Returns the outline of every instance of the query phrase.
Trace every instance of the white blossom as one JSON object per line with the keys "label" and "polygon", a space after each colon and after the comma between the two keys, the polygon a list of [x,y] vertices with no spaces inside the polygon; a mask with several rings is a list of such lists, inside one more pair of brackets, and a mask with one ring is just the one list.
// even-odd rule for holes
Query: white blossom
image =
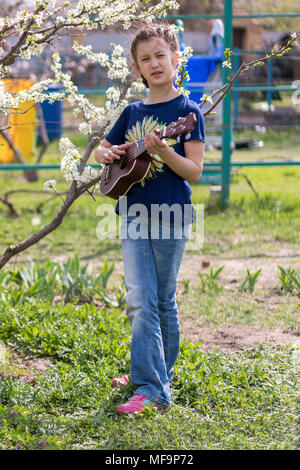
{"label": "white blossom", "polygon": [[61,138],[59,144],[59,149],[63,154],[61,162],[61,169],[64,175],[65,180],[68,182],[74,181],[78,183],[85,183],[98,176],[97,170],[91,167],[86,166],[81,174],[79,173],[78,168],[81,158],[79,151],[70,140],[69,138]]}
{"label": "white blossom", "polygon": [[203,103],[208,102],[211,104],[213,104],[213,100],[211,96],[204,94],[203,95],[201,98],[201,101],[203,101]]}
{"label": "white blossom", "polygon": [[179,24],[178,25],[176,24],[172,24],[170,25],[169,26],[170,30],[174,32],[175,33],[179,33],[180,31],[184,31],[184,29],[183,25]]}
{"label": "white blossom", "polygon": [[[177,89],[178,93],[183,95],[189,97],[190,93],[190,91],[184,87],[184,86],[181,79],[181,73],[187,63],[189,58],[193,55],[193,50],[190,46],[186,46],[184,50],[179,52],[179,57],[177,69],[176,73],[176,77],[175,84],[177,85]],[[185,80],[189,82],[190,78],[187,71],[186,70],[184,71],[185,75]]]}
{"label": "white blossom", "polygon": [[107,99],[116,102],[118,102],[120,98],[120,89],[115,87],[109,87],[106,91],[106,95]]}
{"label": "white blossom", "polygon": [[232,69],[232,67],[231,63],[227,60],[228,61],[223,61],[222,66],[222,67],[226,67],[227,68]]}
{"label": "white blossom", "polygon": [[52,179],[53,180],[49,180],[44,183],[44,190],[48,190],[55,189],[56,184],[56,180]]}
{"label": "white blossom", "polygon": [[128,94],[133,93],[140,93],[145,91],[146,89],[145,85],[144,84],[141,79],[140,80],[133,82],[130,87],[128,91]]}
{"label": "white blossom", "polygon": [[183,95],[187,97],[189,97],[190,93],[190,91],[183,87],[179,87],[177,90],[179,94]]}
{"label": "white blossom", "polygon": [[86,135],[88,135],[92,134],[93,129],[91,124],[89,123],[83,122],[79,124],[79,128],[78,126],[80,132]]}
{"label": "white blossom", "polygon": [[193,51],[192,47],[188,46],[186,46],[184,50],[179,52],[179,56],[178,67],[182,67],[181,66],[186,64],[187,63],[189,58],[193,55]]}
{"label": "white blossom", "polygon": [[31,223],[33,226],[37,226],[41,224],[41,219],[38,217],[34,217],[31,219]]}
{"label": "white blossom", "polygon": [[124,51],[122,47],[122,46],[111,43],[112,47],[113,45],[113,50],[111,56],[111,61],[109,65],[108,74],[108,78],[113,79],[120,79],[124,83],[129,74],[129,71],[126,58],[122,55]]}
{"label": "white blossom", "polygon": [[72,47],[74,51],[78,54],[82,55],[86,55],[87,58],[93,62],[95,62],[99,63],[102,67],[106,67],[109,66],[109,58],[108,54],[102,53],[95,53],[92,51],[92,47],[89,45],[86,46],[80,45],[75,41]]}

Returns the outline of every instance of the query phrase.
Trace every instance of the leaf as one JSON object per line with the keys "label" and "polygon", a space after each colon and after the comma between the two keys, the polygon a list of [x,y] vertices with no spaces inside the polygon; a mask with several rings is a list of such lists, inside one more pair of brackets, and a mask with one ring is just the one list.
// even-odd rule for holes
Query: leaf
{"label": "leaf", "polygon": [[220,273],[224,268],[225,267],[224,265],[222,266],[221,267],[217,269],[215,273],[213,273],[213,268],[211,268],[211,274],[214,280],[215,279],[216,279]]}
{"label": "leaf", "polygon": [[98,293],[101,299],[109,306],[117,307],[119,306],[119,302],[103,292],[104,291],[98,291]]}
{"label": "leaf", "polygon": [[108,262],[107,257],[105,257],[102,272],[102,278],[101,276],[102,284],[103,288],[105,289],[107,286],[108,281],[114,270],[115,265],[114,261],[110,267],[108,264]]}
{"label": "leaf", "polygon": [[299,293],[300,293],[300,279],[297,278],[296,275],[293,274],[292,277],[292,279]]}
{"label": "leaf", "polygon": [[[26,293],[26,295],[31,296],[36,295],[45,289],[47,285],[45,278],[41,278],[32,286],[31,287]],[[39,290],[39,287],[42,285],[46,286],[44,288]]]}

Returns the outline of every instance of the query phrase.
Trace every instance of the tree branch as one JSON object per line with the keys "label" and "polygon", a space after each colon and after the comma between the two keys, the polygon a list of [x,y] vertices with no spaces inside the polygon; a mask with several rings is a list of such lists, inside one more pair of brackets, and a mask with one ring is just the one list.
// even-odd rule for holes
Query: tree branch
{"label": "tree branch", "polygon": [[0,61],[4,66],[10,65],[14,63],[16,59],[16,58],[20,52],[20,50],[28,35],[29,35],[29,31],[30,27],[34,24],[35,18],[34,20],[34,15],[36,15],[46,8],[45,7],[44,5],[39,5],[36,9],[31,18],[29,19],[23,32],[20,36],[16,43],[10,50]]}
{"label": "tree branch", "polygon": [[35,233],[28,238],[14,245],[10,245],[4,252],[2,256],[0,256],[0,269],[14,256],[24,251],[30,247],[35,244],[47,235],[53,231],[62,223],[65,216],[68,210],[75,200],[79,197],[80,193],[76,188],[73,182],[67,194],[67,196],[59,212],[53,220],[47,225],[43,227],[40,231]]}
{"label": "tree branch", "polygon": [[[4,252],[2,256],[0,256],[0,269],[13,257],[29,248],[38,242],[47,235],[55,230],[63,221],[64,217],[76,199],[83,193],[100,181],[101,174],[87,183],[81,184],[78,188],[76,182],[72,182],[69,190],[68,190],[66,198],[59,212],[51,222],[42,228],[42,229],[26,239],[14,245],[10,245]],[[95,139],[91,139],[80,165],[83,169],[92,151],[97,143]]]}
{"label": "tree branch", "polygon": [[[212,106],[205,112],[202,114],[205,116],[209,115],[214,108],[218,105],[229,91],[236,80],[241,73],[250,68],[253,68],[258,65],[263,65],[263,63],[267,62],[271,57],[280,56],[288,52],[294,44],[295,40],[298,36],[296,33],[293,38],[289,39],[289,41],[277,51],[272,51],[271,55],[267,54],[263,57],[251,62],[247,63],[243,63],[235,74],[230,80],[227,84],[223,85],[220,89],[216,90],[212,96],[214,96],[226,87],[224,92],[223,92]],[[205,101],[199,105],[202,106],[205,102]]]}

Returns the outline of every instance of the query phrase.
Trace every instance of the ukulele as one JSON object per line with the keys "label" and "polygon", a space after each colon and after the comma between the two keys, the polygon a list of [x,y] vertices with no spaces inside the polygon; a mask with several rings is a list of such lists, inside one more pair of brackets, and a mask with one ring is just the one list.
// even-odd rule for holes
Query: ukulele
{"label": "ukulele", "polygon": [[[111,164],[106,165],[101,175],[100,182],[100,193],[114,199],[118,199],[123,196],[128,192],[132,185],[142,180],[146,175],[149,170],[153,157],[147,152],[143,141],[133,143],[126,149],[126,153],[118,160],[114,160]],[[173,137],[177,137],[178,143],[181,135],[187,133],[186,140],[190,138],[190,133],[195,127],[197,120],[196,114],[191,112],[190,114],[184,117],[180,117],[178,120],[163,128],[157,136],[160,139]]]}

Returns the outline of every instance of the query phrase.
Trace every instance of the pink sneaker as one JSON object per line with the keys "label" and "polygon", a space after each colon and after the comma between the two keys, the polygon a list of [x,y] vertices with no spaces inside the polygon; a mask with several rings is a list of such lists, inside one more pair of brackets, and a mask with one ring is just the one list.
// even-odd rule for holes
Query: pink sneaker
{"label": "pink sneaker", "polygon": [[151,406],[161,412],[167,409],[167,406],[154,402],[152,402],[144,396],[143,395],[135,394],[134,396],[129,399],[126,403],[118,406],[117,409],[117,413],[120,414],[137,414],[142,413],[145,408],[149,406]]}
{"label": "pink sneaker", "polygon": [[128,374],[122,376],[121,377],[115,378],[112,381],[112,387],[114,387],[118,386],[123,387],[129,384],[130,379],[130,375]]}

